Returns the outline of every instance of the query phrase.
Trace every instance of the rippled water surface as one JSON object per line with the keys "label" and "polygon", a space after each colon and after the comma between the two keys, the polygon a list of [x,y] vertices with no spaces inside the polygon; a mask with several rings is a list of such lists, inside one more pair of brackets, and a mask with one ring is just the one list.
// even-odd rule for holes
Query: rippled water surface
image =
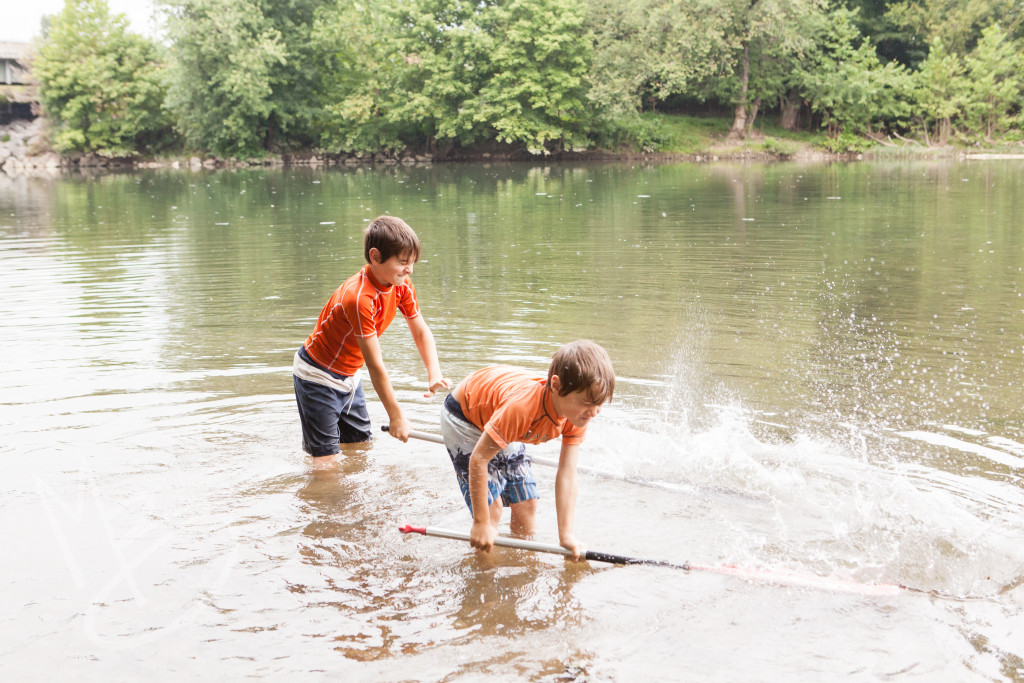
{"label": "rippled water surface", "polygon": [[[375,681],[820,681],[825,680],[1024,681],[1024,164],[1005,161],[834,165],[471,165],[366,169],[159,172],[55,179],[0,178],[0,515],[5,547],[0,572],[0,675],[7,680],[256,679]],[[580,463],[611,476],[581,475],[576,530],[591,549],[695,565],[695,570],[568,563],[561,557],[505,549],[477,558],[463,542],[399,534],[402,523],[469,530],[469,519],[443,447],[421,439],[404,444],[385,436],[350,450],[335,469],[314,472],[301,450],[289,364],[333,288],[362,265],[361,229],[381,212],[404,217],[420,234],[424,252],[413,277],[446,374],[456,381],[480,366],[501,361],[542,371],[560,343],[585,336],[605,345],[617,366],[617,395],[591,427]],[[417,428],[436,433],[440,399],[422,399],[425,375],[405,325],[398,320],[381,340],[393,383]],[[536,466],[542,497],[537,541],[556,543],[552,470]],[[386,415],[371,393],[370,414],[378,426]],[[556,458],[556,443],[533,451]]]}

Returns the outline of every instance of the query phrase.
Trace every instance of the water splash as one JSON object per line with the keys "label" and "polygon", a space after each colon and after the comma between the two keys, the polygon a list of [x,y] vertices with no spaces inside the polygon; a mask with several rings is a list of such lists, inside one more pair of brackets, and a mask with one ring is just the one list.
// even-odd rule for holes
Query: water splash
{"label": "water splash", "polygon": [[[1024,493],[1016,482],[993,477],[987,469],[958,467],[946,451],[951,443],[988,460],[1014,464],[1019,458],[991,446],[971,446],[952,438],[907,440],[914,433],[861,427],[851,422],[830,423],[823,415],[797,417],[790,426],[782,417],[744,406],[740,400],[687,406],[675,412],[651,407],[635,420],[637,408],[610,411],[593,425],[588,440],[588,464],[636,478],[683,485],[715,510],[709,516],[732,539],[725,546],[737,562],[786,567],[867,582],[893,582],[956,596],[992,596],[1018,584],[1024,557]],[[683,382],[669,381],[660,388],[675,399],[688,392]]]}

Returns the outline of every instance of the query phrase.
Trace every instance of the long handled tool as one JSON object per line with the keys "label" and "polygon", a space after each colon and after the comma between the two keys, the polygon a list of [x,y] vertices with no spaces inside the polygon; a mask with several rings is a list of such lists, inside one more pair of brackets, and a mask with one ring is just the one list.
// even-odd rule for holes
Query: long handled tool
{"label": "long handled tool", "polygon": [[[766,568],[744,568],[732,565],[711,566],[646,559],[588,550],[585,554],[585,560],[624,565],[650,565],[690,571],[700,571],[717,573],[754,581],[783,585],[807,587],[829,591],[878,596],[894,595],[905,589],[917,592],[929,592],[897,584],[875,583],[863,583],[799,572]],[[570,556],[571,552],[560,546],[499,536],[495,540],[496,545],[525,550]],[[412,533],[464,541],[469,541],[469,534],[436,527],[415,527],[407,524],[398,529],[403,533]]]}
{"label": "long handled tool", "polygon": [[[694,489],[690,487],[664,482],[647,480],[588,467],[581,465],[577,465],[578,472],[592,476],[623,481],[651,488],[656,488],[678,492],[694,493]],[[412,430],[409,437],[444,445],[442,437],[427,432]],[[558,469],[558,460],[530,455],[532,463]],[[389,425],[382,425],[381,430],[385,432],[389,432]]]}
{"label": "long handled tool", "polygon": [[[687,563],[680,564],[664,561],[631,557],[608,553],[587,550],[582,559],[622,565],[651,565],[686,570],[693,568]],[[500,536],[496,536],[494,545],[532,551],[571,556],[571,551],[560,546]],[[469,534],[452,530],[435,527],[414,527],[407,524],[399,529],[402,533],[417,533],[428,536],[433,536],[466,541],[470,540]]]}

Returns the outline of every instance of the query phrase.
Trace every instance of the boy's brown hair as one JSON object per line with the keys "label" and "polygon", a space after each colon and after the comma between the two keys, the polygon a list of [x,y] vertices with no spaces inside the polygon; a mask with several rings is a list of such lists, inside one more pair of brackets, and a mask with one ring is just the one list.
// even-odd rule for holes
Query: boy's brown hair
{"label": "boy's brown hair", "polygon": [[554,355],[549,367],[547,379],[549,386],[553,375],[558,375],[560,382],[559,396],[564,396],[577,391],[586,391],[591,402],[601,404],[612,399],[614,392],[615,378],[613,366],[607,353],[600,345],[588,340],[578,340],[563,345]]}
{"label": "boy's brown hair", "polygon": [[366,261],[370,263],[370,249],[375,248],[379,251],[381,263],[395,256],[402,258],[411,258],[416,263],[420,258],[420,243],[416,234],[409,225],[399,218],[385,215],[376,218],[368,225],[364,232],[364,254]]}

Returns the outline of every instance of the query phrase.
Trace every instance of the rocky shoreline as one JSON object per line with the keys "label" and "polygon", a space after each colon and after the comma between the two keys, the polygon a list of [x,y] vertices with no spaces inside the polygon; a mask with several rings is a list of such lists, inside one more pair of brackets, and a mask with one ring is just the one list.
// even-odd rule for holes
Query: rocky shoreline
{"label": "rocky shoreline", "polygon": [[217,158],[211,155],[203,157],[196,156],[149,159],[140,157],[122,158],[111,158],[93,154],[81,155],[59,155],[50,147],[48,126],[44,118],[40,117],[31,121],[19,120],[0,126],[0,171],[8,176],[57,176],[66,171],[93,169],[123,170],[164,168],[194,170],[257,167],[292,166],[357,166],[366,164],[397,165],[431,164],[434,156],[427,154],[388,155],[384,154],[328,154],[309,152],[268,155],[260,159],[242,160]]}
{"label": "rocky shoreline", "polygon": [[43,172],[58,172],[62,165],[62,158],[50,148],[48,131],[45,120],[40,117],[31,121],[23,120],[16,120],[0,127],[0,170],[10,176]]}
{"label": "rocky shoreline", "polygon": [[[544,157],[535,157],[508,146],[500,145],[444,153],[440,158],[425,153],[379,154],[329,154],[310,151],[286,154],[275,154],[252,160],[223,159],[211,155],[149,159],[140,157],[110,158],[97,155],[59,155],[50,147],[47,123],[43,116],[30,121],[16,120],[0,127],[0,172],[8,177],[25,176],[57,177],[68,172],[93,170],[183,169],[195,171],[234,168],[301,166],[310,167],[380,165],[422,165],[442,161],[448,162],[473,161],[627,161],[655,163],[660,162],[771,161],[794,160],[832,161],[871,158],[871,154],[834,154],[818,148],[807,146],[792,154],[775,154],[747,149],[713,150],[699,154],[636,153],[602,150],[566,153]],[[1023,158],[1020,154],[987,154],[951,149],[941,156],[964,159]]]}
{"label": "rocky shoreline", "polygon": [[[456,162],[551,161],[614,161],[659,162],[683,161],[706,162],[730,159],[777,161],[796,157],[752,152],[712,153],[687,155],[679,154],[620,152],[601,150],[536,157],[508,146],[496,145],[445,153],[439,159],[428,153],[387,154],[383,153],[331,154],[310,151],[286,154],[272,154],[259,159],[241,160],[204,156],[152,158],[109,158],[96,155],[59,155],[51,149],[45,120],[41,117],[31,121],[16,121],[0,127],[0,172],[9,177],[23,176],[56,177],[71,172],[153,169],[182,169],[194,171],[239,168],[270,167],[302,167],[415,166],[431,164],[437,161]],[[825,160],[839,157],[820,150],[807,150],[797,156],[803,159]]]}

